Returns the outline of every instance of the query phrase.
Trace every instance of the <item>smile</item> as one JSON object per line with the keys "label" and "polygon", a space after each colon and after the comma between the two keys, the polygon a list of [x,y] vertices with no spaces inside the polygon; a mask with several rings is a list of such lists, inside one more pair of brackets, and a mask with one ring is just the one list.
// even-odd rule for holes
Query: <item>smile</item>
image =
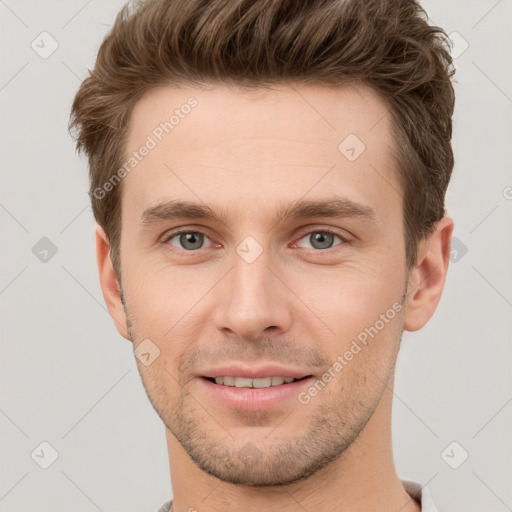
{"label": "smile", "polygon": [[200,395],[204,394],[207,399],[229,409],[258,412],[292,406],[297,407],[297,395],[309,386],[314,379],[309,375],[297,378],[289,376],[285,377],[278,375],[274,376],[260,377],[255,378],[234,376],[201,377],[195,380],[200,387]]}
{"label": "smile", "polygon": [[292,377],[283,377],[279,376],[260,378],[250,378],[240,377],[227,376],[223,377],[217,377],[214,379],[208,379],[219,385],[241,388],[264,388],[283,385],[284,383],[288,384],[301,379],[296,379]]}

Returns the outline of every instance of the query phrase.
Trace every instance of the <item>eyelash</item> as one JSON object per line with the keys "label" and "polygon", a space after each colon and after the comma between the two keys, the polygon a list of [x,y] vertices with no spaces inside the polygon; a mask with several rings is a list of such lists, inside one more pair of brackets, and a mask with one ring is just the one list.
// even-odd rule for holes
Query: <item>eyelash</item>
{"label": "eyelash", "polygon": [[[341,240],[340,244],[324,249],[312,249],[313,251],[318,253],[327,252],[330,250],[334,249],[348,243],[348,240],[335,231],[327,228],[322,229],[318,229],[312,230],[303,234],[299,239],[300,241],[305,237],[314,233],[325,233],[333,235],[337,237]],[[196,229],[192,230],[181,230],[170,234],[163,239],[162,243],[170,245],[169,241],[182,234],[190,234],[190,233],[202,235],[207,238],[210,239],[208,235],[204,232]],[[181,250],[190,253],[194,253],[199,251],[204,248],[193,250],[188,250],[181,248]]]}

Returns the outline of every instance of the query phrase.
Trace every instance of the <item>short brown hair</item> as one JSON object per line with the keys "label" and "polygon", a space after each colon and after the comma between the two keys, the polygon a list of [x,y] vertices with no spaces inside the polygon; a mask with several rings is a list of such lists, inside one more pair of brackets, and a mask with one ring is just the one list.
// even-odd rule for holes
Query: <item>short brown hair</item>
{"label": "short brown hair", "polygon": [[90,196],[95,219],[104,229],[109,239],[114,267],[120,276],[121,183],[100,199],[93,192],[106,183],[125,161],[125,145],[133,107],[143,94],[156,87],[187,84],[201,86],[211,83],[237,84],[249,88],[288,83],[340,86],[356,82],[368,85],[386,102],[391,114],[396,143],[399,181],[402,187],[406,257],[408,269],[416,264],[418,241],[433,231],[435,223],[445,215],[444,201],[454,162],[451,141],[454,94],[451,78],[454,72],[446,32],[428,24],[426,13],[415,0],[149,0],[140,2],[135,6],[125,5],[99,50],[95,66],[78,90],[72,106],[70,128],[76,139],[77,149],[88,155],[90,174]]}

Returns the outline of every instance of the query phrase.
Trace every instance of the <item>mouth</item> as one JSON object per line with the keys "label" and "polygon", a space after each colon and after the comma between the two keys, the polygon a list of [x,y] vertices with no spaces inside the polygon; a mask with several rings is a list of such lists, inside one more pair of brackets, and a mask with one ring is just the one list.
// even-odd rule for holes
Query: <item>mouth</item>
{"label": "mouth", "polygon": [[215,384],[222,386],[241,388],[245,388],[260,389],[284,385],[303,380],[313,376],[310,375],[299,378],[278,376],[253,378],[229,376],[219,377],[202,377],[205,379]]}
{"label": "mouth", "polygon": [[205,372],[201,375],[196,375],[196,380],[201,388],[200,392],[206,396],[209,401],[230,409],[259,412],[267,410],[300,405],[297,399],[300,392],[312,384],[314,379],[313,375],[280,367],[269,367],[257,369],[237,366],[231,366]]}

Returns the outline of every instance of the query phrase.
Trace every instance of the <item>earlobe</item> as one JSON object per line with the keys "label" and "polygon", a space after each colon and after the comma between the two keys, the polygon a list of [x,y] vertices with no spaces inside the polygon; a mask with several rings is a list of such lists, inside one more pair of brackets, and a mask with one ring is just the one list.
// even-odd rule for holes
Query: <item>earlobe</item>
{"label": "earlobe", "polygon": [[449,263],[451,242],[454,223],[450,217],[446,216],[437,222],[434,232],[419,242],[418,249],[417,264],[411,272],[408,285],[404,321],[404,329],[408,331],[415,331],[421,329],[433,315],[440,300],[444,286]]}
{"label": "earlobe", "polygon": [[96,252],[100,283],[105,303],[119,333],[126,339],[130,339],[129,333],[127,327],[127,320],[124,308],[122,302],[120,288],[117,276],[114,270],[110,254],[110,244],[106,234],[101,226],[97,226],[96,231]]}

